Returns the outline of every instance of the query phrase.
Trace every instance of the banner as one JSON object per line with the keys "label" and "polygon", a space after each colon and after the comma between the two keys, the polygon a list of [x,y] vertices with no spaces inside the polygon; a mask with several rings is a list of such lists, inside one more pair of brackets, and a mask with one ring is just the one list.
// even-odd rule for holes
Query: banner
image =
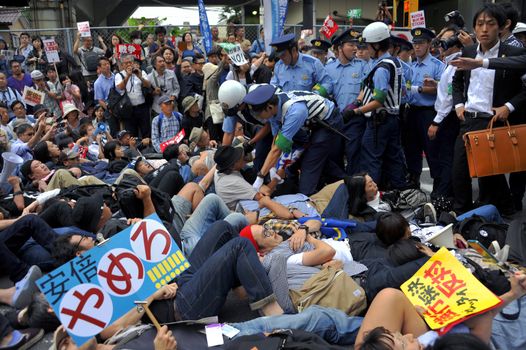
{"label": "banner", "polygon": [[245,57],[244,53],[241,48],[239,44],[237,44],[230,50],[226,50],[228,51],[228,55],[229,57],[236,66],[240,66],[249,62],[247,60]]}
{"label": "banner", "polygon": [[330,39],[333,34],[338,30],[339,26],[334,22],[333,18],[329,15],[328,15],[325,20],[321,29],[320,28],[320,33],[321,33],[328,39]]}
{"label": "banner", "polygon": [[153,214],[137,223],[44,276],[37,281],[37,285],[44,295],[67,332],[71,335],[78,347],[99,333],[136,306],[135,301],[141,301],[146,299],[163,286],[167,284],[190,266],[187,260],[157,215]]}
{"label": "banner", "polygon": [[416,28],[421,27],[425,28],[426,26],[425,18],[425,14],[423,10],[422,10],[410,13],[410,22],[411,28]]}
{"label": "banner", "polygon": [[118,44],[116,48],[117,54],[117,59],[120,59],[121,55],[123,55],[127,54],[132,55],[136,58],[140,60],[141,58],[141,45],[137,44]]}
{"label": "banner", "polygon": [[282,36],[288,9],[288,0],[263,0],[264,14],[264,32],[266,52],[267,54],[271,53],[270,43],[274,40]]}
{"label": "banner", "polygon": [[456,324],[461,322],[470,317],[500,305],[502,301],[489,290],[466,269],[447,248],[443,247],[434,254],[411,278],[402,285],[401,289],[411,302],[411,303],[424,309],[424,319],[431,329],[436,330],[441,334],[445,333]]}
{"label": "banner", "polygon": [[203,0],[198,0],[198,4],[200,24],[200,31],[203,38],[205,49],[207,53],[211,50],[213,45],[212,42],[212,37],[206,11]]}
{"label": "banner", "polygon": [[183,129],[177,133],[174,137],[160,144],[160,148],[161,152],[164,152],[165,148],[169,146],[169,145],[176,144],[180,143],[183,138],[184,138],[185,134],[185,130]]}
{"label": "banner", "polygon": [[86,22],[79,22],[77,23],[77,27],[81,37],[91,37],[90,25],[88,21],[84,21]]}
{"label": "banner", "polygon": [[44,45],[44,48],[48,62],[51,63],[55,63],[60,62],[60,60],[58,52],[58,46],[55,41],[54,39],[48,39],[46,40],[42,40]]}
{"label": "banner", "polygon": [[33,88],[28,86],[25,86],[23,92],[22,97],[25,103],[31,106],[34,106],[38,104],[43,104],[44,102],[45,95],[44,93]]}

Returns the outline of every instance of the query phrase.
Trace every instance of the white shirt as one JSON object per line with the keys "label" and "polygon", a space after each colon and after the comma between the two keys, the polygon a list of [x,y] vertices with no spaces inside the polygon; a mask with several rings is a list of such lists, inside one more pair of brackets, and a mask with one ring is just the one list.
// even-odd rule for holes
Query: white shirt
{"label": "white shirt", "polygon": [[[471,71],[470,83],[467,94],[467,100],[465,106],[465,110],[471,112],[481,112],[493,114],[493,95],[495,76],[495,70],[491,70],[482,68],[478,68]],[[478,45],[476,59],[493,58],[497,58],[500,45],[500,41],[498,41],[496,45],[484,53],[480,49],[480,44]]]}
{"label": "white shirt", "polygon": [[461,55],[461,52],[457,52],[446,57],[445,62],[447,66],[442,74],[437,86],[437,97],[435,103],[435,109],[437,113],[433,121],[438,124],[442,122],[445,117],[451,112],[453,108],[452,87],[452,81],[456,71],[456,67],[449,65],[449,61],[450,62]]}
{"label": "white shirt", "polygon": [[[130,101],[133,106],[137,106],[145,103],[145,99],[142,90],[142,81],[133,73],[126,85],[126,91],[130,100]],[[119,85],[127,75],[126,71],[123,70],[118,74],[115,75],[115,86]],[[143,79],[147,80],[147,74],[141,70]],[[117,88],[117,91],[123,95],[124,91]]]}

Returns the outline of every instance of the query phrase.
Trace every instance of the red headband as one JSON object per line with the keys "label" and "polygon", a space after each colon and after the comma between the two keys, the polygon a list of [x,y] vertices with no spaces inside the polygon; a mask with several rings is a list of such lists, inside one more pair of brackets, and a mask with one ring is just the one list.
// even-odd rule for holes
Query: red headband
{"label": "red headband", "polygon": [[253,226],[249,225],[247,226],[241,230],[240,235],[240,237],[243,237],[249,240],[255,248],[258,253],[259,251],[259,247],[253,236],[251,229],[251,227]]}

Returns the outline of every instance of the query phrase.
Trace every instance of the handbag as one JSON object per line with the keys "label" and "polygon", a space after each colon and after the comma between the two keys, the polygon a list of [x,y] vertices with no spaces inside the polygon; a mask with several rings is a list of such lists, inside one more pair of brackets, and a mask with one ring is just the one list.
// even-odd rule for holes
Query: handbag
{"label": "handbag", "polygon": [[117,91],[115,85],[109,90],[108,101],[108,108],[111,114],[115,116],[118,119],[129,119],[131,116],[133,107],[126,91],[122,95]]}
{"label": "handbag", "polygon": [[522,171],[526,170],[526,124],[511,126],[507,120],[504,127],[493,128],[494,118],[490,122],[487,129],[469,132],[464,135],[464,139],[469,169],[470,177],[481,177]]}

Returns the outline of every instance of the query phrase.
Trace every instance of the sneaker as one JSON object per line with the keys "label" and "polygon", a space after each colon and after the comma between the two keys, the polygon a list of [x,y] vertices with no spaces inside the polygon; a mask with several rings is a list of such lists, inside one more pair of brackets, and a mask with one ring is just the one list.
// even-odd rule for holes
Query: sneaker
{"label": "sneaker", "polygon": [[436,225],[437,220],[436,211],[434,206],[430,203],[426,203],[423,207],[424,216],[426,224],[427,223],[435,223]]}
{"label": "sneaker", "polygon": [[16,289],[14,295],[13,294],[12,304],[16,309],[20,309],[24,308],[30,304],[33,294],[38,291],[38,286],[37,288],[36,282],[41,276],[42,278],[42,273],[39,267],[35,265],[33,265],[23,279],[15,283]]}
{"label": "sneaker", "polygon": [[44,330],[36,328],[29,328],[27,329],[15,331],[21,333],[22,336],[19,341],[12,345],[5,347],[0,348],[3,350],[9,350],[13,349],[21,350],[25,350],[29,349],[39,341],[41,340],[44,335]]}

